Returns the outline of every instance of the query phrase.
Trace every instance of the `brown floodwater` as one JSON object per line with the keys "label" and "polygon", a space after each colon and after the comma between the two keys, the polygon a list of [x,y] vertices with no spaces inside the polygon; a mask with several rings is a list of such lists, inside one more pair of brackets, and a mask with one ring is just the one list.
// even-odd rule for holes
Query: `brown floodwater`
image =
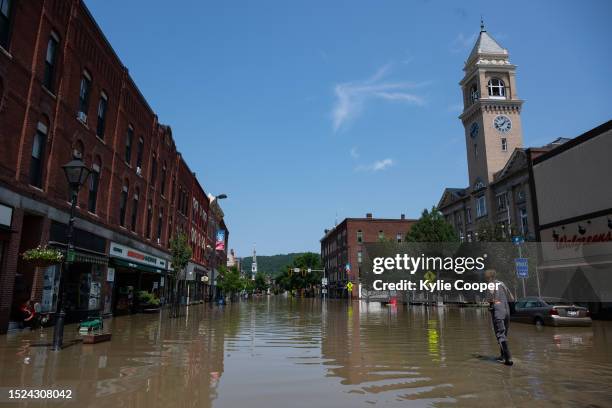
{"label": "brown floodwater", "polygon": [[[6,406],[154,407],[360,407],[380,406],[399,407],[455,406],[468,407],[545,406],[612,407],[612,322],[595,322],[592,328],[552,328],[513,323],[510,328],[510,343],[516,364],[511,369],[492,360],[498,351],[487,310],[472,308],[391,307],[354,302],[286,299],[274,297],[224,306],[199,305],[190,307],[182,317],[170,320],[166,314],[117,317],[107,323],[112,330],[112,341],[95,345],[75,344],[59,352],[32,345],[52,340],[52,329],[0,336],[0,386],[5,394],[8,388],[64,388],[73,390],[72,400],[47,402],[29,400],[0,404]],[[76,325],[66,326],[66,342],[76,336]]]}

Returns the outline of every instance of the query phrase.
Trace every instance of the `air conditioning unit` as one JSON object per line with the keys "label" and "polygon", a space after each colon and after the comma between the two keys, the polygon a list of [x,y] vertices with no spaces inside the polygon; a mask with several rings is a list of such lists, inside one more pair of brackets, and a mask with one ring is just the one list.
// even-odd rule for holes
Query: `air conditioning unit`
{"label": "air conditioning unit", "polygon": [[142,171],[141,167],[137,167],[136,169],[136,173],[139,177],[140,176],[142,175]]}
{"label": "air conditioning unit", "polygon": [[83,112],[79,111],[77,115],[77,119],[82,122],[85,123],[87,122],[87,114]]}

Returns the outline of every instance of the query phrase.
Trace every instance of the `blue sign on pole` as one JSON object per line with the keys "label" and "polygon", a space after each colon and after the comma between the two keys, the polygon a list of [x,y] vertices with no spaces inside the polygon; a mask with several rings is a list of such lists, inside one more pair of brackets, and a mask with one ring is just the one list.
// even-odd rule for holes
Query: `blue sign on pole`
{"label": "blue sign on pole", "polygon": [[528,259],[526,258],[516,258],[515,261],[516,273],[519,278],[528,278]]}
{"label": "blue sign on pole", "polygon": [[513,236],[512,238],[512,242],[517,245],[524,243],[524,238],[521,236]]}

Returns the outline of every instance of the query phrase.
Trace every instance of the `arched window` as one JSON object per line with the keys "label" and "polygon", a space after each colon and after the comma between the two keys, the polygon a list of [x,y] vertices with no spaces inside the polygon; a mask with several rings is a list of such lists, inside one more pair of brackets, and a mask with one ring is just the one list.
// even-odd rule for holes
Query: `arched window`
{"label": "arched window", "polygon": [[89,184],[88,207],[88,211],[92,213],[96,213],[97,201],[97,195],[99,188],[99,184],[101,169],[101,161],[100,157],[96,157],[95,161],[92,166],[91,173],[89,177]]}
{"label": "arched window", "polygon": [[105,128],[105,124],[107,112],[108,102],[108,98],[105,92],[101,91],[97,114],[97,121],[96,134],[100,139],[104,139]]}
{"label": "arched window", "polygon": [[164,161],[162,166],[161,181],[160,191],[162,196],[165,196],[166,181],[167,175],[167,166],[165,161]]}
{"label": "arched window", "polygon": [[36,130],[32,144],[29,180],[31,185],[40,188],[42,187],[43,174],[45,163],[45,154],[48,131],[48,121],[46,118],[37,123]]}
{"label": "arched window", "polygon": [[362,243],[363,241],[363,232],[362,230],[358,230],[357,233],[357,241],[358,243]]}
{"label": "arched window", "polygon": [[152,202],[150,199],[149,202],[147,206],[147,211],[146,230],[146,238],[150,238],[151,231],[152,213]]}
{"label": "arched window", "polygon": [[84,156],[84,145],[82,141],[81,140],[77,140],[74,142],[73,149],[73,156],[76,157],[83,158]]}
{"label": "arched window", "polygon": [[134,133],[134,129],[131,123],[128,127],[126,135],[125,144],[125,161],[129,166],[131,162],[132,152],[132,146]]}
{"label": "arched window", "polygon": [[154,186],[155,186],[157,174],[157,156],[154,152],[152,156],[151,170],[150,179],[150,183]]}
{"label": "arched window", "polygon": [[497,78],[493,78],[489,80],[488,84],[488,88],[489,96],[494,97],[505,97],[505,85],[503,81],[501,79]]}
{"label": "arched window", "polygon": [[142,162],[144,147],[144,141],[142,137],[140,137],[138,142],[137,151],[137,155],[136,162],[137,172],[141,172],[142,166]]}
{"label": "arched window", "polygon": [[131,231],[136,231],[137,221],[138,212],[139,194],[139,190],[136,186],[135,191],[133,198],[133,205],[131,217]]}
{"label": "arched window", "polygon": [[120,196],[120,212],[119,216],[120,225],[124,227],[125,225],[125,219],[127,207],[127,206],[129,183],[127,179],[124,182]]}
{"label": "arched window", "polygon": [[474,83],[470,88],[469,99],[470,97],[470,102],[473,103],[478,100],[480,96],[479,93],[478,88],[476,83]]}

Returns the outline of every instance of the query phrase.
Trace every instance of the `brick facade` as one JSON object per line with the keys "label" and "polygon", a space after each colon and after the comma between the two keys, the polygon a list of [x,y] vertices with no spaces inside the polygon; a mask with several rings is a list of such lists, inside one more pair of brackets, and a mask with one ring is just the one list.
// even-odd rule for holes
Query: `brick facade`
{"label": "brick facade", "polygon": [[[354,284],[352,294],[353,298],[359,297],[359,281],[362,264],[360,260],[360,253],[364,256],[364,244],[377,242],[383,240],[403,241],[405,236],[416,221],[412,219],[405,219],[404,214],[398,219],[389,219],[373,218],[371,214],[367,214],[365,218],[347,218],[331,230],[326,230],[324,236],[321,240],[321,252],[322,262],[326,272],[331,297],[342,297],[346,295],[345,285],[350,281]],[[350,271],[346,270],[346,264],[350,265]]]}
{"label": "brick facade", "polygon": [[[177,150],[170,126],[161,124],[87,9],[82,0],[40,0],[18,1],[12,0],[10,14],[10,36],[8,45],[0,49],[0,202],[14,207],[13,228],[0,271],[2,297],[0,301],[0,332],[6,331],[6,320],[12,299],[12,284],[18,263],[17,256],[23,240],[21,235],[24,212],[43,217],[42,231],[31,239],[43,244],[48,240],[49,217],[64,218],[69,209],[67,184],[61,166],[72,159],[73,152],[78,151],[87,165],[99,169],[99,180],[94,209],[90,208],[90,183],[81,189],[78,198],[78,222],[85,222],[93,230],[99,227],[106,237],[119,236],[125,241],[158,254],[168,254],[168,241],[178,229],[189,235],[194,193],[201,207],[208,209],[206,193]],[[32,290],[33,297],[40,296],[41,271],[37,271]],[[49,65],[48,50],[53,39],[56,45],[54,57]],[[127,193],[123,221],[119,205],[125,189]],[[34,156],[40,157],[40,171],[33,171]],[[201,231],[207,231],[206,223],[199,218],[196,222]],[[104,100],[106,108],[103,121],[99,117]],[[86,98],[82,98],[85,80],[87,84]],[[201,251],[194,251],[196,257],[201,257]]]}

